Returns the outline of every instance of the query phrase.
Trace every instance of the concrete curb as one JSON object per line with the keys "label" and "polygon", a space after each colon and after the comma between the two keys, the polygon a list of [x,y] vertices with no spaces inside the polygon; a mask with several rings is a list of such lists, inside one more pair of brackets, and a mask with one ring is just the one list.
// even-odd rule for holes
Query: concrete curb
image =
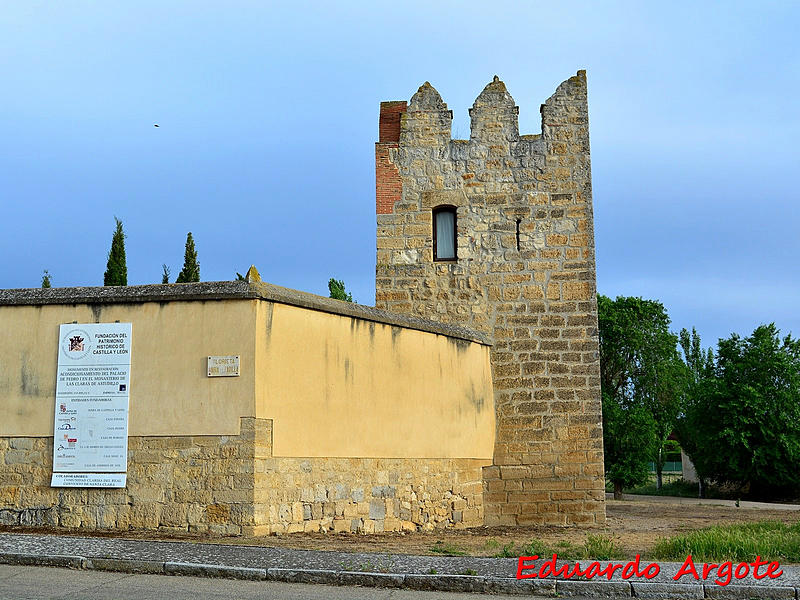
{"label": "concrete curb", "polygon": [[277,568],[269,568],[267,571],[267,579],[275,581],[290,583],[332,584],[336,585],[338,572],[333,570],[319,570],[311,569],[303,570],[299,569]]}
{"label": "concrete curb", "polygon": [[168,575],[177,575],[220,578],[261,581],[266,580],[267,576],[267,570],[263,569],[205,564],[174,562],[164,562],[164,573]]}
{"label": "concrete curb", "polygon": [[136,574],[165,574],[164,562],[125,559],[103,558],[93,558],[88,561],[92,564],[86,566],[88,569]]}
{"label": "concrete curb", "polygon": [[137,574],[154,574],[297,583],[385,588],[401,588],[426,591],[464,592],[552,597],[599,598],[644,598],[652,600],[700,600],[706,598],[716,600],[800,600],[797,587],[734,585],[722,586],[703,584],[536,579],[518,579],[476,575],[401,573],[380,573],[340,570],[273,568],[266,569],[183,562],[168,562],[107,558],[91,558],[79,556],[14,553],[0,553],[0,564],[54,567],[88,570],[98,570]]}
{"label": "concrete curb", "polygon": [[765,600],[776,600],[797,598],[800,591],[792,587],[770,586],[730,585],[724,587],[704,584],[705,598],[711,598],[719,600],[739,600],[745,598],[757,598]]}
{"label": "concrete curb", "polygon": [[633,596],[655,600],[695,600],[704,598],[704,588],[703,584],[689,584],[646,582],[632,582],[631,585]]}
{"label": "concrete curb", "polygon": [[404,588],[405,576],[401,574],[342,571],[338,573],[338,584],[344,586],[358,586],[388,588]]}
{"label": "concrete curb", "polygon": [[485,577],[468,575],[434,574],[406,574],[404,577],[404,583],[403,587],[421,591],[439,591],[462,592],[485,592]]}
{"label": "concrete curb", "polygon": [[556,596],[556,580],[525,579],[519,580],[510,578],[490,577],[485,577],[486,584],[485,589],[486,593],[499,594],[537,596],[552,597]]}
{"label": "concrete curb", "polygon": [[631,597],[631,584],[627,582],[595,581],[590,581],[570,580],[568,581],[556,580],[556,595],[566,597],[620,598]]}
{"label": "concrete curb", "polygon": [[0,555],[0,563],[29,566],[39,566],[56,567],[72,569],[82,569],[91,568],[90,561],[84,557],[67,555],[47,555],[16,553],[4,553]]}

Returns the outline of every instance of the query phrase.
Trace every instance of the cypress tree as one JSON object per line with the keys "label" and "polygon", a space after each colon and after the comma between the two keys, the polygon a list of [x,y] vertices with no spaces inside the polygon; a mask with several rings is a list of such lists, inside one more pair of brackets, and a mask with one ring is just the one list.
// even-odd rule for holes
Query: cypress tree
{"label": "cypress tree", "polygon": [[193,238],[191,232],[188,232],[185,247],[184,266],[177,278],[176,283],[188,283],[200,281],[200,270]]}
{"label": "cypress tree", "polygon": [[48,270],[45,269],[43,273],[41,284],[42,289],[43,288],[51,288],[52,284],[51,277]]}
{"label": "cypress tree", "polygon": [[111,248],[108,255],[107,268],[104,275],[104,286],[127,286],[127,271],[125,251],[125,235],[123,231],[122,223],[119,219],[115,217],[116,225],[116,229],[113,235],[112,240]]}

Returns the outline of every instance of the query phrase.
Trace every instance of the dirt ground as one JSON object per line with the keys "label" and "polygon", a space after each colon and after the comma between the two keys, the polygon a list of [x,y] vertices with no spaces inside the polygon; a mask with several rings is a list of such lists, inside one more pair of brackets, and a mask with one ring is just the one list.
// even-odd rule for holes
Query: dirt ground
{"label": "dirt ground", "polygon": [[[544,527],[482,527],[463,530],[445,530],[428,533],[386,533],[367,535],[360,534],[304,533],[256,538],[196,536],[138,532],[104,533],[99,535],[139,539],[175,540],[242,545],[257,545],[303,549],[426,555],[436,554],[432,550],[439,541],[439,546],[478,556],[495,556],[501,548],[510,544],[515,552],[535,539],[552,548],[561,542],[568,542],[576,546],[583,546],[588,535],[602,535],[610,537],[622,547],[627,558],[639,553],[646,557],[659,538],[712,525],[767,520],[794,523],[800,520],[800,506],[795,510],[763,508],[758,509],[708,504],[675,504],[666,499],[656,501],[607,501],[607,524],[587,529]],[[58,531],[63,534],[88,535],[85,531]],[[19,528],[5,528],[1,530],[20,532]]]}
{"label": "dirt ground", "polygon": [[428,533],[388,533],[368,535],[346,534],[296,534],[256,539],[227,539],[222,543],[255,544],[303,549],[351,551],[356,552],[384,552],[396,554],[435,554],[431,549],[436,543],[477,556],[495,556],[501,547],[511,544],[516,549],[538,539],[550,548],[564,541],[582,547],[588,534],[609,536],[619,544],[628,558],[640,553],[646,556],[660,538],[712,525],[767,520],[794,523],[800,520],[800,505],[797,511],[739,508],[726,506],[639,501],[608,501],[607,506],[607,521],[605,525],[592,528],[518,527],[484,527],[461,530],[446,530]]}

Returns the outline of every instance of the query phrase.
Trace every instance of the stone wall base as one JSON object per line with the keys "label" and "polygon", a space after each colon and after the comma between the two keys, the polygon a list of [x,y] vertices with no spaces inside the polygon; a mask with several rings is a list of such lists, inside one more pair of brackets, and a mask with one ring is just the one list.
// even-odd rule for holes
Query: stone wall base
{"label": "stone wall base", "polygon": [[[485,526],[524,526],[537,525],[564,526],[584,526],[601,525],[606,522],[605,505],[605,490],[599,485],[603,481],[596,476],[582,475],[579,467],[539,465],[512,465],[494,466],[483,469],[486,488],[485,499]],[[553,469],[572,470],[571,477],[552,476]]]}
{"label": "stone wall base", "polygon": [[430,530],[447,527],[463,528],[483,525],[483,498],[481,469],[490,461],[469,459],[287,458],[275,458],[266,462],[256,475],[257,487],[256,506],[268,513],[272,532],[321,531],[342,531],[365,532]]}
{"label": "stone wall base", "polygon": [[129,437],[127,488],[123,489],[91,489],[51,488],[53,437],[0,438],[0,525],[14,525],[77,528],[92,530],[153,530],[224,535],[258,535],[307,531],[352,531],[365,533],[483,525],[483,495],[481,470],[489,461],[468,459],[294,458],[272,458],[272,420],[242,418],[239,436]]}

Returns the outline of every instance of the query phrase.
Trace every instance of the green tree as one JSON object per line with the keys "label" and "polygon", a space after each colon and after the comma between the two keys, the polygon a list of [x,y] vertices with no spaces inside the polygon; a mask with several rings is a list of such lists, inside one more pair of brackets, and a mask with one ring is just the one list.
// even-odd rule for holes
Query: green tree
{"label": "green tree", "polygon": [[691,335],[686,328],[682,329],[679,335],[679,343],[684,355],[684,360],[688,370],[688,376],[692,382],[699,382],[706,377],[713,374],[714,366],[714,354],[712,349],[702,350],[700,337],[695,328],[693,327]]}
{"label": "green tree", "polygon": [[104,286],[127,286],[127,271],[125,249],[125,235],[123,231],[122,221],[115,217],[116,224],[116,228],[112,238],[111,248],[108,255],[107,266],[104,276]]}
{"label": "green tree", "polygon": [[161,283],[164,284],[169,284],[170,273],[170,269],[165,263],[163,264],[162,265],[162,278]]}
{"label": "green tree", "polygon": [[650,412],[656,426],[656,442],[653,452],[653,460],[656,470],[656,483],[657,489],[661,489],[663,482],[663,469],[667,458],[668,438],[675,431],[677,420],[684,404],[687,384],[687,373],[686,368],[675,346],[676,335],[668,334],[673,341],[672,346],[666,345],[660,349],[664,353],[660,356],[651,356],[652,360],[657,361],[653,374],[652,388],[645,398],[645,404]]}
{"label": "green tree", "polygon": [[788,335],[782,338],[774,324],[758,326],[750,337],[742,338],[735,334],[719,341],[713,373],[701,380],[699,399],[686,411],[697,435],[697,446],[693,458],[698,470],[717,482],[733,484],[753,496],[771,498],[797,493],[800,488],[800,473],[797,468],[800,457],[800,341]]}
{"label": "green tree", "polygon": [[705,402],[709,378],[714,376],[715,361],[712,349],[702,350],[700,337],[694,327],[691,333],[685,328],[679,333],[679,343],[683,352],[686,369],[687,383],[683,409],[676,423],[676,430],[682,449],[691,459],[698,476],[699,488],[699,496],[703,498],[708,474],[701,450],[704,446],[701,439],[704,434],[705,421],[707,420]]}
{"label": "green tree", "polygon": [[46,268],[43,273],[42,279],[41,282],[41,288],[51,288],[52,286],[51,275],[50,275],[48,270]]}
{"label": "green tree", "polygon": [[613,485],[614,499],[621,499],[623,487],[634,487],[647,481],[650,474],[649,461],[656,438],[656,426],[651,416],[641,403],[627,402],[622,398],[612,396],[603,392],[602,399],[605,475]]}
{"label": "green tree", "polygon": [[200,269],[194,242],[191,232],[188,232],[185,247],[184,265],[177,278],[176,283],[200,282]]}
{"label": "green tree", "polygon": [[632,297],[618,297],[615,301],[601,295],[598,300],[601,372],[601,384],[603,395],[604,441],[607,477],[614,483],[616,497],[620,497],[622,487],[630,487],[644,482],[649,474],[648,464],[651,459],[656,464],[657,486],[661,487],[661,477],[666,455],[667,438],[672,432],[679,413],[685,387],[685,368],[677,351],[677,337],[669,332],[669,319],[661,302]]}
{"label": "green tree", "polygon": [[330,295],[331,298],[348,302],[353,302],[353,298],[351,293],[346,292],[343,280],[338,280],[331,278],[328,284]]}

